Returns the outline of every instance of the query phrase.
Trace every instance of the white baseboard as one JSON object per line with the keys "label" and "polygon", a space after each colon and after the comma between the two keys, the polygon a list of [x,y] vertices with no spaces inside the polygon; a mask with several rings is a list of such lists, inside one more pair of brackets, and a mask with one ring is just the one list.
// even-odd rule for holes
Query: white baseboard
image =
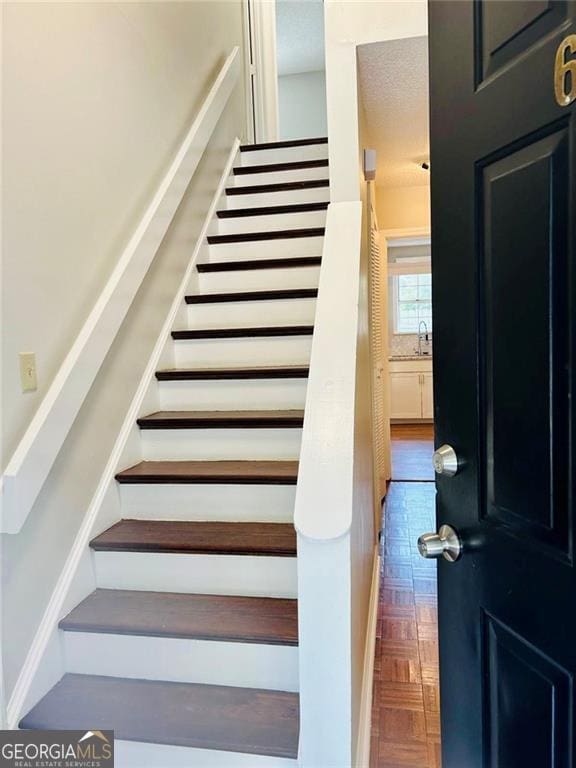
{"label": "white baseboard", "polygon": [[3,473],[1,487],[0,532],[13,534],[20,531],[43,485],[111,345],[154,258],[238,79],[241,68],[239,50],[236,46],[223,65],[176,156],[79,333]]}
{"label": "white baseboard", "polygon": [[[237,138],[233,144],[216,192],[191,256],[190,261],[130,406],[95,493],[89,505],[83,521],[34,638],[7,706],[7,724],[9,729],[16,729],[25,707],[33,705],[58,678],[51,680],[51,675],[42,669],[42,664],[63,612],[66,598],[75,578],[78,567],[89,543],[100,511],[120,464],[122,456],[147,393],[180,308],[210,224],[218,207],[241,142]],[[36,680],[43,681],[34,686]]]}
{"label": "white baseboard", "polygon": [[372,697],[373,693],[373,682],[378,608],[381,558],[376,550],[374,560],[365,652],[361,702],[355,768],[368,768],[370,761]]}

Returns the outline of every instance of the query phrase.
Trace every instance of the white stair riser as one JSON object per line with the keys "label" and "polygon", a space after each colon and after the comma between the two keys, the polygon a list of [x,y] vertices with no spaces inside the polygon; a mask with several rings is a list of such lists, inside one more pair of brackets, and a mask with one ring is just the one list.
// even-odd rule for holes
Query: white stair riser
{"label": "white stair riser", "polygon": [[194,749],[185,747],[115,740],[115,762],[116,768],[292,768],[298,768],[296,760],[250,754],[213,750]]}
{"label": "white stair riser", "polygon": [[302,336],[216,339],[178,340],[174,343],[174,357],[176,366],[186,368],[199,368],[212,366],[231,365],[235,366],[248,365],[303,364],[307,364],[310,358],[312,335]]}
{"label": "white stair riser", "polygon": [[208,249],[208,262],[235,261],[243,259],[272,258],[287,258],[293,256],[322,256],[324,238],[319,236],[303,237],[227,243],[211,244]]}
{"label": "white stair riser", "polygon": [[272,289],[309,288],[318,288],[320,272],[320,266],[313,266],[309,267],[296,267],[246,270],[208,273],[198,273],[198,284],[199,292],[203,294],[208,293],[233,292],[238,290],[240,286],[246,291]]}
{"label": "white stair riser", "polygon": [[130,519],[211,521],[232,522],[293,522],[296,485],[180,484],[128,484],[120,486],[122,512],[125,518]]}
{"label": "white stair riser", "polygon": [[143,457],[147,460],[165,461],[192,460],[294,460],[299,459],[302,432],[302,428],[265,429],[255,428],[247,429],[225,428],[223,429],[188,429],[142,430],[141,440]]}
{"label": "white stair riser", "polygon": [[303,409],[305,404],[307,379],[271,379],[267,380],[228,380],[206,381],[167,381],[159,383],[160,403],[161,410],[229,410],[250,409]]}
{"label": "white stair riser", "polygon": [[241,166],[273,164],[289,162],[298,162],[302,161],[328,158],[328,143],[322,144],[314,144],[297,147],[291,147],[276,149],[268,149],[256,150],[245,152],[240,152]]}
{"label": "white stair riser", "polygon": [[298,229],[324,227],[326,219],[326,210],[295,213],[225,218],[217,218],[218,234],[235,234],[247,232],[276,231],[291,229]]}
{"label": "white stair riser", "polygon": [[231,209],[274,206],[314,202],[324,202],[329,201],[330,197],[329,186],[326,186],[301,189],[293,189],[270,192],[249,193],[234,195],[226,195],[226,208]]}
{"label": "white stair riser", "polygon": [[267,171],[260,173],[256,173],[232,175],[231,179],[232,183],[227,186],[245,186],[275,184],[305,181],[315,179],[324,179],[328,178],[328,167],[324,166],[317,167],[278,171]]}
{"label": "white stair riser", "polygon": [[297,598],[297,566],[295,557],[250,556],[123,552],[94,552],[94,558],[97,584],[99,588],[202,594]]}
{"label": "white stair riser", "polygon": [[72,673],[179,682],[260,688],[296,692],[298,688],[298,648],[293,646],[279,646],[259,644],[97,633],[63,632],[66,671]]}
{"label": "white stair riser", "polygon": [[316,298],[307,298],[303,299],[283,299],[212,303],[188,305],[188,328],[219,328],[306,324],[313,326],[316,306]]}

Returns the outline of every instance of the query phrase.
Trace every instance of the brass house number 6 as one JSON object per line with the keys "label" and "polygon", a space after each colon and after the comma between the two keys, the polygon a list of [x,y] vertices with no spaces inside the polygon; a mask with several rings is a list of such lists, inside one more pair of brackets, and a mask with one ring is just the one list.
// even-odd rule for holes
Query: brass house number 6
{"label": "brass house number 6", "polygon": [[576,58],[571,58],[571,56],[576,56],[576,34],[572,34],[565,38],[558,48],[555,60],[555,70],[554,83],[556,102],[563,107],[569,106],[572,102],[576,100]]}

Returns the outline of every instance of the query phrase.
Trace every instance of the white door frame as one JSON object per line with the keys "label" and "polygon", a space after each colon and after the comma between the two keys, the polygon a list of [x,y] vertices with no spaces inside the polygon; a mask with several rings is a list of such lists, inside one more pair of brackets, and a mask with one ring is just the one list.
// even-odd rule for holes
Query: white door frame
{"label": "white door frame", "polygon": [[[387,260],[389,247],[394,245],[395,241],[402,240],[412,240],[424,245],[430,243],[431,237],[431,231],[430,227],[413,227],[411,228],[387,229],[380,230],[381,243],[383,244],[381,251]],[[385,322],[389,323],[389,315],[390,299],[388,287],[389,280],[387,278],[383,287],[386,297],[387,316]],[[388,445],[387,447],[388,455],[391,455],[391,440],[390,433],[388,433]]]}
{"label": "white door frame", "polygon": [[253,98],[253,70],[252,55],[250,9],[250,5],[249,0],[242,0],[243,22],[243,59],[244,79],[245,101],[245,117],[246,131],[243,140],[247,143],[254,143],[255,139],[255,128]]}
{"label": "white door frame", "polygon": [[250,39],[250,88],[253,104],[254,139],[255,143],[272,142],[278,140],[278,126],[279,120],[278,99],[277,53],[276,30],[276,0],[246,0]]}

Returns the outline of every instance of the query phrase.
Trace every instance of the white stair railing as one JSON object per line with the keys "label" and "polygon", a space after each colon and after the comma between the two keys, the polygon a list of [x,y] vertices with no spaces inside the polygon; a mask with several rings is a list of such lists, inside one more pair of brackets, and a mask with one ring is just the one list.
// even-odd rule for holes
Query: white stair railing
{"label": "white stair railing", "polygon": [[330,204],[328,212],[311,359],[295,511],[295,524],[298,536],[298,584],[300,651],[300,705],[301,709],[300,764],[306,768],[333,768],[355,764],[359,727],[367,627],[374,558],[374,524],[368,293],[368,259],[362,248],[362,205],[360,201]]}

